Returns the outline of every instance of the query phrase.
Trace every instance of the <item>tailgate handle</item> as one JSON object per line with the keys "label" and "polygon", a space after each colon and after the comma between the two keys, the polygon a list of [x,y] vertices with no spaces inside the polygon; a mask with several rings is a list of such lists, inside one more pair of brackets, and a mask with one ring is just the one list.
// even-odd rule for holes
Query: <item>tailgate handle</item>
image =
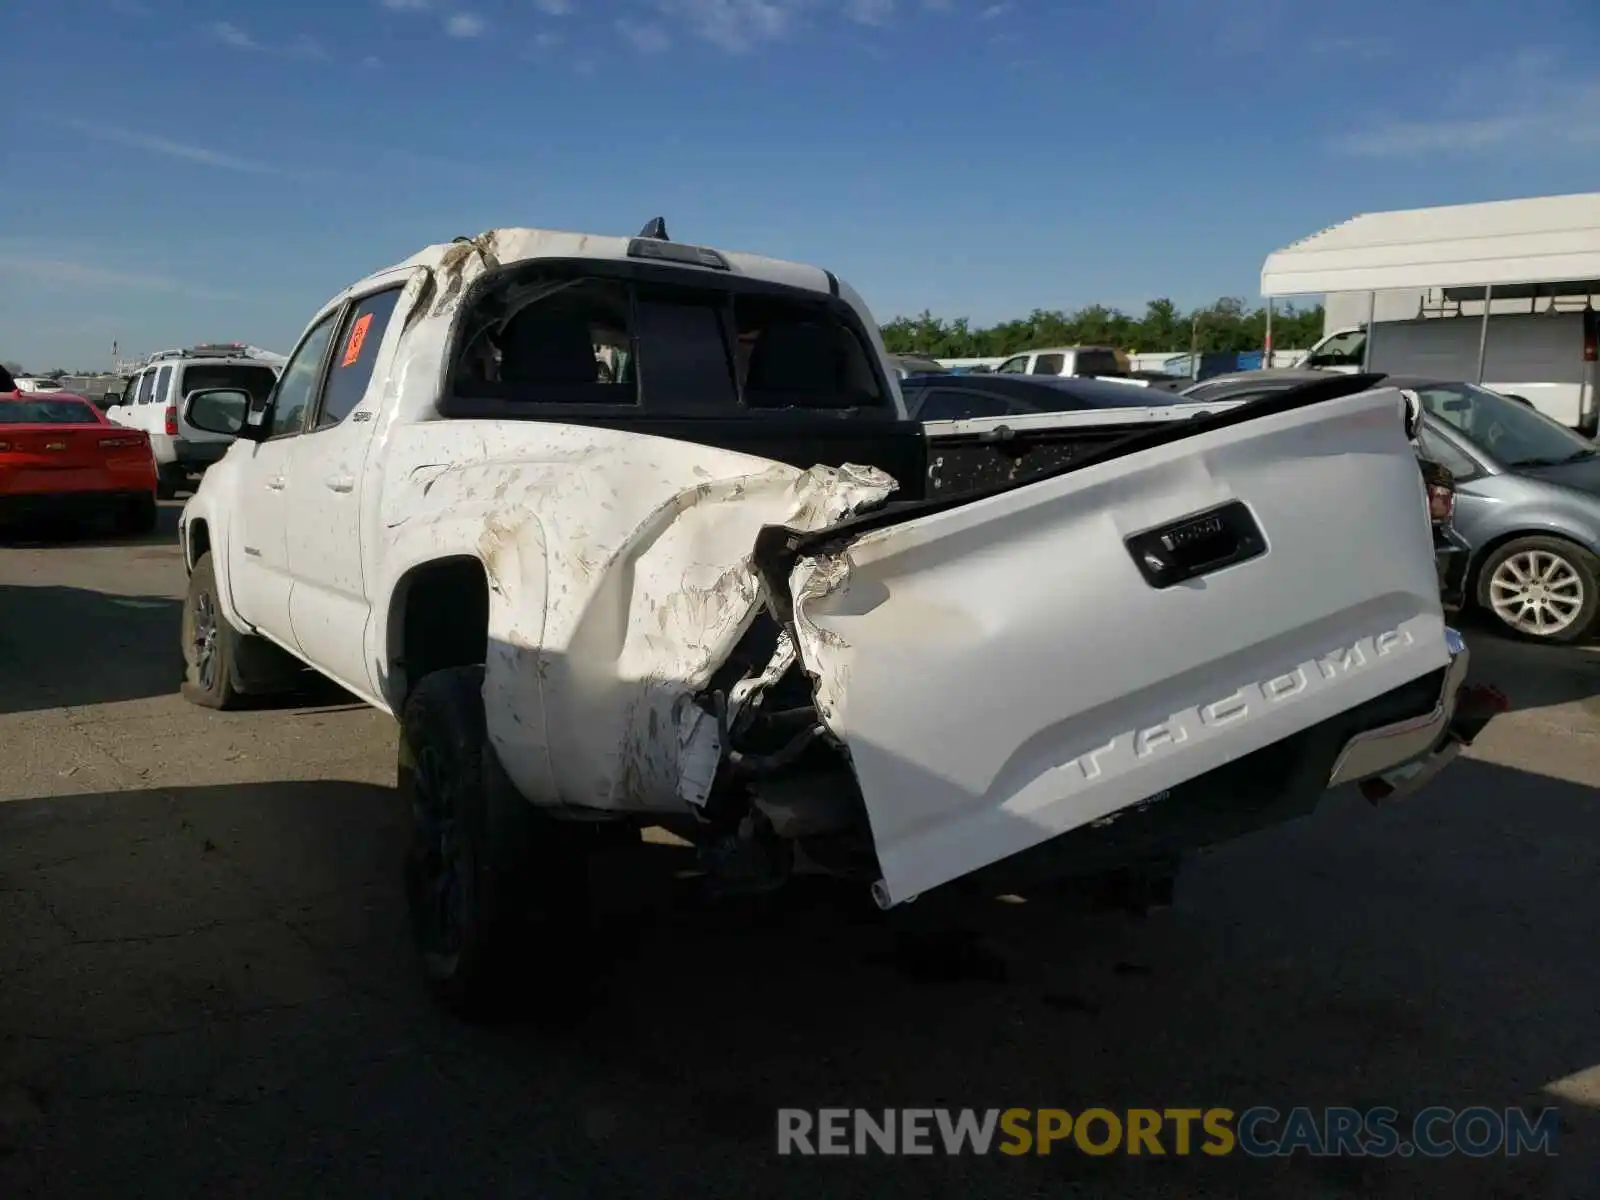
{"label": "tailgate handle", "polygon": [[1161,590],[1259,556],[1266,551],[1266,542],[1249,508],[1238,500],[1126,538],[1125,545],[1148,584]]}

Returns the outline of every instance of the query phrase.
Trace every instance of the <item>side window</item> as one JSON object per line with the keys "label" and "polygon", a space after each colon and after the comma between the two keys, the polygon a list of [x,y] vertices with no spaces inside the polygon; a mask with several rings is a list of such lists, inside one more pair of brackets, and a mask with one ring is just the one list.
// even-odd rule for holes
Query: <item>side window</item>
{"label": "side window", "polygon": [[156,373],[156,378],[151,397],[151,402],[159,404],[167,402],[167,391],[172,371],[172,367],[161,367]]}
{"label": "side window", "polygon": [[150,402],[151,394],[156,372],[152,371],[145,371],[139,380],[135,403],[143,405]]}
{"label": "side window", "polygon": [[1013,409],[1006,401],[979,393],[953,389],[942,388],[932,390],[922,404],[916,415],[922,421],[958,420],[1009,415]]}
{"label": "side window", "polygon": [[1332,337],[1313,355],[1308,358],[1307,366],[1360,366],[1364,358],[1366,336],[1363,330],[1352,330]]}
{"label": "side window", "polygon": [[1418,448],[1420,456],[1440,464],[1449,470],[1457,480],[1468,479],[1481,473],[1474,462],[1438,433],[1424,426],[1417,439]]}
{"label": "side window", "polygon": [[1114,351],[1106,350],[1082,350],[1077,353],[1073,374],[1079,376],[1100,376],[1121,374],[1121,366]]}
{"label": "side window", "polygon": [[996,369],[995,373],[1014,374],[1022,374],[1027,372],[1028,361],[1029,355],[1019,355],[1005,361]]}
{"label": "side window", "polygon": [[[877,358],[849,326],[824,307],[779,297],[739,295],[734,302],[739,382],[745,404],[752,408],[788,407],[810,409],[831,409],[881,407],[888,402],[873,366]],[[644,371],[650,372],[652,363],[641,348]]]}
{"label": "side window", "polygon": [[322,375],[322,368],[338,316],[336,312],[328,316],[307,335],[284,369],[274,396],[268,437],[281,437],[299,433],[302,429],[307,408],[315,398]]}
{"label": "side window", "polygon": [[637,369],[628,351],[633,342],[632,299],[627,285],[615,280],[592,279],[562,280],[565,286],[542,289],[546,294],[523,305],[497,330],[484,332],[463,349],[455,367],[455,390],[464,396],[478,396],[531,404],[637,404]]}
{"label": "side window", "polygon": [[350,309],[338,342],[339,350],[332,364],[316,422],[317,429],[334,426],[341,422],[363,399],[372,376],[376,357],[402,289],[395,287],[364,298]]}
{"label": "side window", "polygon": [[1064,354],[1055,353],[1053,354],[1042,354],[1037,357],[1030,373],[1036,375],[1058,376],[1062,374],[1065,358]]}

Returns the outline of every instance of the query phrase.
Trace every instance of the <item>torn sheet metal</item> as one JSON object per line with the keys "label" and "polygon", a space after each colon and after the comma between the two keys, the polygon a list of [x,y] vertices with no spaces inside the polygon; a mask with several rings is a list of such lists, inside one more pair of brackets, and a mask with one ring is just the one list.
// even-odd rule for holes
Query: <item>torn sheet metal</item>
{"label": "torn sheet metal", "polygon": [[489,735],[513,783],[535,803],[617,811],[680,811],[703,800],[721,753],[715,719],[706,720],[693,702],[762,609],[762,588],[750,558],[760,529],[772,525],[817,531],[886,499],[897,485],[886,473],[867,467],[798,469],[769,460],[631,432],[553,424],[453,421],[396,431],[394,478],[409,481],[386,499],[383,525],[399,543],[390,554],[395,563],[432,561],[445,546],[468,549],[482,562],[490,584],[490,640],[485,669],[485,708]]}

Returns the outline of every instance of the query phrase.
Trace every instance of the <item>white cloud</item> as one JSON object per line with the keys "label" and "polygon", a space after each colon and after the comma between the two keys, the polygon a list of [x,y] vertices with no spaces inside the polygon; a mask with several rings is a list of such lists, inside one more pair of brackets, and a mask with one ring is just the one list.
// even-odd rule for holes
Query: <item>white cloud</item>
{"label": "white cloud", "polygon": [[431,0],[380,0],[381,6],[392,11],[405,12],[412,12],[423,11],[431,7]]}
{"label": "white cloud", "polygon": [[845,13],[852,20],[865,25],[878,26],[885,25],[894,15],[895,0],[845,0]]}
{"label": "white cloud", "polygon": [[41,285],[63,285],[74,290],[101,291],[117,290],[155,292],[209,300],[238,298],[232,295],[193,285],[165,276],[146,272],[115,269],[46,254],[0,252],[0,270],[23,275]]}
{"label": "white cloud", "polygon": [[239,27],[227,22],[212,22],[207,28],[212,37],[224,44],[236,49],[248,51],[256,51],[264,48],[251,35]]}
{"label": "white cloud", "polygon": [[534,8],[548,16],[564,16],[569,15],[574,11],[573,0],[534,0]]}
{"label": "white cloud", "polygon": [[982,9],[978,14],[978,18],[983,21],[995,20],[1009,12],[1013,7],[1009,0],[1005,0],[1005,2],[992,4]]}
{"label": "white cloud", "polygon": [[381,64],[381,60],[377,56],[369,55],[364,57],[360,60],[360,64],[363,68],[372,69],[378,68]]}
{"label": "white cloud", "polygon": [[762,44],[778,40],[791,29],[797,12],[806,5],[806,0],[657,0],[657,8],[674,23],[681,23],[695,36],[732,53],[742,53]]}
{"label": "white cloud", "polygon": [[536,35],[534,39],[534,45],[537,49],[544,50],[562,44],[563,38],[561,34],[555,32],[545,31]]}
{"label": "white cloud", "polygon": [[445,31],[452,38],[465,39],[476,38],[486,30],[486,23],[483,18],[471,13],[462,12],[451,15],[445,22]]}
{"label": "white cloud", "polygon": [[296,37],[286,48],[285,53],[292,57],[300,58],[314,61],[328,61],[330,56],[325,47],[314,38],[303,34]]}
{"label": "white cloud", "polygon": [[1372,61],[1390,55],[1395,50],[1394,44],[1382,38],[1370,37],[1329,36],[1311,39],[1310,49],[1315,53],[1333,56],[1348,57],[1364,61]]}
{"label": "white cloud", "polygon": [[1364,157],[1385,158],[1421,155],[1471,155],[1511,149],[1521,153],[1600,148],[1600,75],[1568,75],[1547,54],[1525,50],[1498,67],[1492,92],[1473,86],[1468,74],[1440,110],[1428,116],[1385,119],[1335,138],[1330,145],[1338,153]]}
{"label": "white cloud", "polygon": [[232,172],[255,175],[286,175],[282,169],[270,164],[226,154],[195,145],[102,123],[61,117],[51,123],[77,132],[92,139]]}
{"label": "white cloud", "polygon": [[614,23],[619,33],[641,52],[649,54],[662,53],[671,47],[671,39],[659,25],[623,19],[619,19]]}
{"label": "white cloud", "polygon": [[214,22],[206,26],[207,33],[215,40],[231,48],[244,52],[273,54],[291,58],[316,61],[327,61],[330,57],[326,49],[317,39],[305,34],[298,35],[291,41],[282,45],[263,43],[241,27],[227,22]]}

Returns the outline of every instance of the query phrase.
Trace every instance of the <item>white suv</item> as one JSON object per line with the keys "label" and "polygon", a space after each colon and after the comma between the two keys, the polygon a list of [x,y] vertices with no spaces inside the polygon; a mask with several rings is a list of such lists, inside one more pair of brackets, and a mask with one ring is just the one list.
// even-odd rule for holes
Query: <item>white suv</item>
{"label": "white suv", "polygon": [[109,420],[148,433],[158,468],[158,496],[171,499],[191,476],[197,476],[225,454],[234,438],[200,430],[181,419],[182,400],[193,391],[232,387],[249,393],[258,402],[264,401],[276,381],[279,368],[240,343],[202,345],[153,354],[139,371],[129,377],[120,400],[105,411]]}

